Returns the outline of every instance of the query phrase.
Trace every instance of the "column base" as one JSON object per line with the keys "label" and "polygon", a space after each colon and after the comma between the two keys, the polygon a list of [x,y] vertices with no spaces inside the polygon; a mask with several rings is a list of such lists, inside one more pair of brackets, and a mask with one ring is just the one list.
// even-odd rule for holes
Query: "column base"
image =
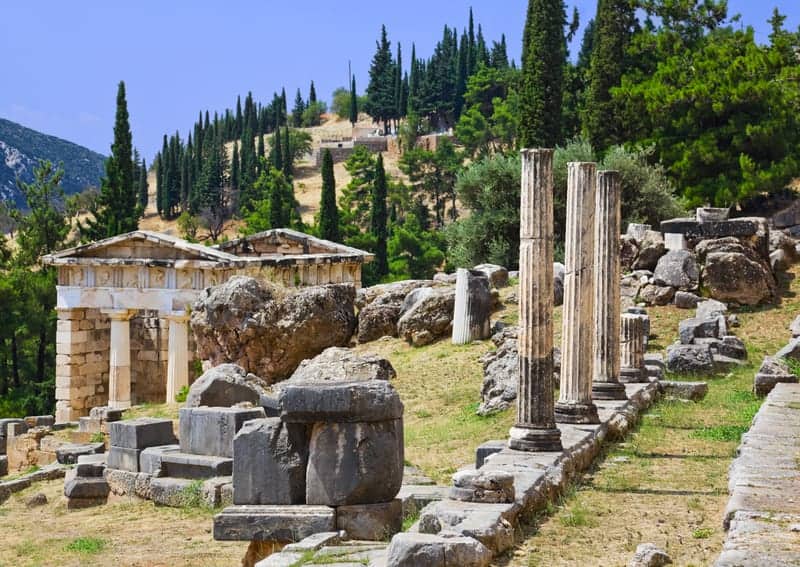
{"label": "column base", "polygon": [[115,409],[128,409],[132,407],[131,401],[129,400],[127,401],[109,401],[108,406]]}
{"label": "column base", "polygon": [[640,383],[647,382],[645,369],[625,368],[623,367],[620,371],[619,382],[624,384],[631,383]]}
{"label": "column base", "polygon": [[593,403],[585,404],[578,404],[557,402],[555,405],[555,419],[557,423],[580,424],[599,424],[600,420],[598,415],[597,408]]}
{"label": "column base", "polygon": [[532,452],[549,452],[562,451],[561,434],[560,430],[556,428],[548,429],[536,429],[518,425],[511,428],[509,434],[509,448],[516,450]]}
{"label": "column base", "polygon": [[592,398],[599,400],[626,400],[627,396],[624,384],[617,382],[592,382]]}

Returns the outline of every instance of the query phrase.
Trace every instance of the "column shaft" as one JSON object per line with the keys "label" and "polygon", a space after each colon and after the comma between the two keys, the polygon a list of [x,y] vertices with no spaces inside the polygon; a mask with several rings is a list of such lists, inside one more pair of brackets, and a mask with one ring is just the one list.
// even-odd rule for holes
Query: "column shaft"
{"label": "column shaft", "polygon": [[594,316],[594,302],[593,277],[595,216],[596,164],[584,162],[568,163],[567,212],[565,242],[565,266],[560,396],[555,408],[556,421],[564,423],[599,423],[597,409],[592,400]]}
{"label": "column shaft", "polygon": [[134,312],[127,310],[110,310],[102,312],[110,317],[110,356],[109,379],[109,406],[115,408],[131,408],[131,374],[130,351],[130,325],[129,321]]}
{"label": "column shaft", "polygon": [[595,276],[594,285],[594,368],[592,394],[594,399],[626,399],[625,387],[619,382],[620,360],[619,335],[620,323],[620,182],[619,173],[614,171],[602,171],[597,173],[595,234],[594,253]]}
{"label": "column shaft", "polygon": [[488,279],[483,273],[460,268],[457,271],[452,338],[452,344],[467,344],[475,340],[482,340],[491,337],[490,315],[492,304],[490,286]]}
{"label": "column shaft", "polygon": [[624,383],[644,382],[646,375],[644,360],[644,322],[640,315],[626,313],[621,316],[621,335],[620,339],[621,355],[620,381]]}
{"label": "column shaft", "polygon": [[168,356],[166,393],[166,403],[175,403],[175,397],[184,386],[188,386],[188,315],[184,312],[177,312],[167,316],[169,323]]}
{"label": "column shaft", "polygon": [[519,333],[518,337],[519,375],[517,402],[517,422],[510,432],[509,446],[513,449],[532,451],[558,451],[562,448],[560,431],[556,428],[553,409],[553,196],[552,150],[548,149],[522,150],[522,167],[520,245]]}

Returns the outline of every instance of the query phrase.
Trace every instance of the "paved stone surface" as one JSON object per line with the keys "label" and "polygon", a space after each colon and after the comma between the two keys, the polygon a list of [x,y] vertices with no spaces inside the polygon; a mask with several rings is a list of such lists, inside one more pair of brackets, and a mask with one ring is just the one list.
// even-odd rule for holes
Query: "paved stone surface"
{"label": "paved stone surface", "polygon": [[738,456],[732,463],[729,474],[729,489],[731,496],[727,506],[723,524],[728,530],[722,553],[715,565],[719,567],[752,567],[765,565],[778,566],[800,565],[800,468],[797,463],[800,458],[800,384],[776,384],[754,419],[752,427],[743,437]]}

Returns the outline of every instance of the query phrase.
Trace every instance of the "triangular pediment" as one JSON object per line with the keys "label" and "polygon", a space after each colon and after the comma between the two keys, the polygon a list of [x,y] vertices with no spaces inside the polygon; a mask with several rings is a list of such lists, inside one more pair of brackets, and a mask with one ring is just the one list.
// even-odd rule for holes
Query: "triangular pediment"
{"label": "triangular pediment", "polygon": [[322,239],[294,230],[281,228],[269,230],[231,241],[219,245],[220,250],[239,256],[288,256],[313,255],[359,256],[367,260],[372,258],[371,254],[365,251],[334,242]]}
{"label": "triangular pediment", "polygon": [[238,259],[234,256],[216,249],[188,242],[182,239],[160,233],[145,231],[134,231],[55,253],[48,256],[45,261],[52,264],[62,264],[74,259],[83,263],[93,260],[99,261],[141,262],[149,260],[158,261],[170,261],[187,260],[222,263],[226,264]]}

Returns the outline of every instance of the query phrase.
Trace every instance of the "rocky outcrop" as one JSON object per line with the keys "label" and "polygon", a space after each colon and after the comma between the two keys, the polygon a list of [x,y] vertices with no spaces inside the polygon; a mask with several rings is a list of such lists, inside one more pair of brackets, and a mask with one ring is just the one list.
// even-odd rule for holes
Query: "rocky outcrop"
{"label": "rocky outcrop", "polygon": [[215,364],[234,363],[262,378],[268,384],[285,379],[294,371],[302,360],[315,356],[330,346],[344,346],[348,344],[356,326],[356,317],[354,311],[355,289],[351,284],[339,284],[302,288],[290,291],[263,284],[255,279],[243,276],[235,276],[222,285],[208,289],[192,307],[191,324],[200,358]]}
{"label": "rocky outcrop", "polygon": [[455,301],[455,290],[451,288],[424,288],[416,290],[406,298],[402,311],[403,313],[397,324],[398,335],[414,346],[423,346],[431,343],[442,337],[450,335]]}
{"label": "rocky outcrop", "polygon": [[720,301],[737,303],[743,305],[755,305],[771,299],[775,295],[776,283],[769,264],[753,248],[743,245],[737,238],[727,237],[714,240],[706,240],[699,243],[695,250],[698,258],[702,265],[702,276],[703,286],[710,296]]}
{"label": "rocky outcrop", "polygon": [[242,402],[249,402],[257,405],[264,394],[266,385],[259,377],[248,373],[241,367],[235,364],[222,364],[207,371],[196,380],[190,388],[186,400],[185,407],[192,407],[208,406],[213,407],[230,407]]}

